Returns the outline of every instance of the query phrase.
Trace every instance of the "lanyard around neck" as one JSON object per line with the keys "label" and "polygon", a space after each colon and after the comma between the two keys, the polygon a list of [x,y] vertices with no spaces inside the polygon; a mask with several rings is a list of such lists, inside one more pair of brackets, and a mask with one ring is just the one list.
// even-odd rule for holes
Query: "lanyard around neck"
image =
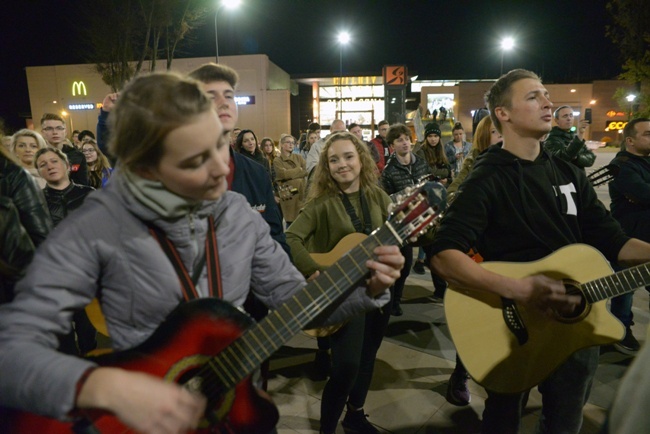
{"label": "lanyard around neck", "polygon": [[[193,280],[190,276],[180,257],[178,251],[162,230],[152,224],[148,224],[150,233],[158,242],[170,261],[176,272],[180,282],[185,302],[199,297],[198,292],[195,286],[198,276]],[[217,297],[222,298],[223,296],[218,250],[214,220],[214,216],[208,216],[208,231],[206,236],[205,249],[205,254],[202,259],[207,262],[208,286],[210,296],[215,297],[214,290],[215,284],[217,289]]]}
{"label": "lanyard around neck", "polygon": [[347,195],[343,192],[341,192],[341,198],[347,213],[348,214],[355,229],[355,231],[369,235],[372,231],[372,225],[369,208],[364,196],[362,188],[359,191],[359,196],[361,208],[364,220],[363,226],[356,212]]}

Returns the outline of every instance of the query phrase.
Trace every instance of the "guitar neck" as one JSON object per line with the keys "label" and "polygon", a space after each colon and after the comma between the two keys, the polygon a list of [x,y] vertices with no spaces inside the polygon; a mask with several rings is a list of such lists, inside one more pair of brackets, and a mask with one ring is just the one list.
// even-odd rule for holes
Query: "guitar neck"
{"label": "guitar neck", "polygon": [[250,374],[266,359],[337,300],[360,283],[369,272],[364,263],[373,257],[373,250],[380,245],[401,245],[402,240],[389,223],[387,222],[350,251],[301,290],[279,308],[271,312],[261,321],[250,328],[237,340],[207,364],[214,372],[225,387],[233,387]]}
{"label": "guitar neck", "polygon": [[624,270],[611,275],[582,284],[582,289],[586,299],[590,304],[610,298],[628,293],[640,288],[650,285],[650,262],[633,267]]}

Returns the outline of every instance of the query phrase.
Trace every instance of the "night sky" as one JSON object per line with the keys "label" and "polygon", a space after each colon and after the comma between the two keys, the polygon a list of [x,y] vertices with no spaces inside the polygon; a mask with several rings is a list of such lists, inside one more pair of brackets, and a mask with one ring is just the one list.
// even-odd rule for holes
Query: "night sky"
{"label": "night sky", "polygon": [[[484,1],[346,0],[244,0],[237,11],[222,10],[219,14],[219,55],[265,54],[276,64],[294,76],[334,76],[339,74],[339,46],[335,37],[340,30],[348,30],[353,40],[343,50],[343,73],[354,75],[380,75],[382,66],[388,64],[406,64],[411,75],[419,74],[419,79],[475,79],[496,78],[499,74],[501,58],[499,43],[503,36],[513,36],[517,47],[504,56],[504,72],[517,66],[530,69],[540,74],[546,83],[584,82],[614,78],[621,72],[618,52],[605,35],[605,26],[611,22],[603,0],[538,0]],[[30,112],[24,66],[85,63],[84,42],[81,35],[84,24],[84,11],[91,0],[4,0],[3,5],[4,16],[0,41],[0,115],[12,130],[25,126],[19,115]],[[204,26],[194,32],[192,45],[181,47],[177,57],[215,56],[214,15],[210,15]]]}

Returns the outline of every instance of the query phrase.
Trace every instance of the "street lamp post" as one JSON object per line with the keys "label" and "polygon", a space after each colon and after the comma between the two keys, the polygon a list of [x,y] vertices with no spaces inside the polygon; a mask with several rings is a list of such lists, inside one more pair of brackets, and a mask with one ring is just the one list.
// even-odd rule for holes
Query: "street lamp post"
{"label": "street lamp post", "polygon": [[348,32],[340,32],[338,36],[338,40],[340,48],[340,59],[339,92],[339,102],[338,111],[342,113],[342,87],[343,65],[342,60],[343,48],[350,40],[350,36]]}
{"label": "street lamp post", "polygon": [[504,55],[506,51],[510,51],[514,46],[514,39],[511,37],[505,37],[501,42],[501,58],[500,77],[503,73]]}
{"label": "street lamp post", "polygon": [[216,63],[219,63],[218,35],[218,25],[217,27],[218,19],[218,14],[221,8],[224,7],[227,9],[233,9],[237,8],[240,4],[242,0],[222,0],[217,6],[215,12],[215,36],[216,58]]}
{"label": "street lamp post", "polygon": [[626,96],[626,100],[630,103],[630,109],[628,113],[628,121],[630,121],[632,115],[633,109],[633,103],[636,98],[636,95],[630,94]]}

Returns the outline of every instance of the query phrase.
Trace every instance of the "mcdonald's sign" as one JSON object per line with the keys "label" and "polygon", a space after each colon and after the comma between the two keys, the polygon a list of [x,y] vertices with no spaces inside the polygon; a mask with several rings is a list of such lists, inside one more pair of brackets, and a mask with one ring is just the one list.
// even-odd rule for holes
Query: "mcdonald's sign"
{"label": "mcdonald's sign", "polygon": [[75,81],[72,85],[72,95],[75,96],[87,96],[87,90],[84,82],[82,81]]}

